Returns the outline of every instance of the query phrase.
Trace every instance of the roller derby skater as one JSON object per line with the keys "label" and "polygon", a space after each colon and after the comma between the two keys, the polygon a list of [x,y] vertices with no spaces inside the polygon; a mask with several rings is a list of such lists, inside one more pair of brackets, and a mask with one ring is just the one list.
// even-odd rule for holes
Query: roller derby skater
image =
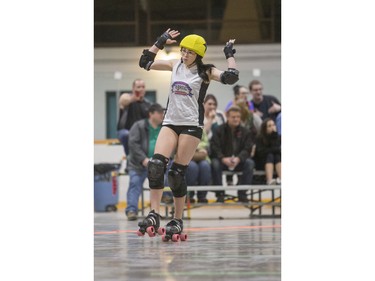
{"label": "roller derby skater", "polygon": [[[205,64],[201,61],[205,54],[207,47],[204,37],[194,34],[184,37],[180,44],[181,58],[169,60],[154,60],[158,51],[163,49],[165,44],[172,44],[178,42],[174,39],[180,35],[180,31],[167,29],[150,48],[144,50],[139,61],[139,66],[147,70],[171,71],[172,75],[167,106],[161,129],[156,142],[154,154],[148,163],[148,177],[150,189],[151,212],[139,225],[138,236],[147,232],[153,238],[157,233],[162,236],[163,241],[171,240],[174,242],[187,240],[187,235],[182,233],[183,229],[183,213],[187,191],[187,186],[185,178],[185,172],[191,160],[202,137],[203,131],[204,109],[203,102],[209,85],[211,81],[232,85],[239,80],[239,72],[236,68],[236,63],[234,57],[235,49],[233,49],[234,39],[229,40],[223,49],[227,62],[228,70],[223,71],[218,69],[213,64]],[[164,228],[160,227],[160,206],[164,185],[164,176],[169,158],[174,153],[174,160],[168,172],[168,182],[173,194],[175,209],[174,217]]]}

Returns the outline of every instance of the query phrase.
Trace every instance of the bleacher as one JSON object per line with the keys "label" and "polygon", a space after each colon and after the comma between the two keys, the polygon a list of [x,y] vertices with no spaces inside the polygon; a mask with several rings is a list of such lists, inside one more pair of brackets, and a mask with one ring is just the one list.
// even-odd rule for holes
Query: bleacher
{"label": "bleacher", "polygon": [[[190,211],[195,208],[211,206],[242,206],[250,210],[249,218],[281,218],[281,185],[266,185],[264,180],[265,176],[265,171],[254,171],[253,181],[257,184],[247,185],[227,185],[219,186],[215,185],[197,186],[188,186],[187,191],[209,191],[211,192],[225,190],[225,198],[224,202],[196,203],[198,202],[191,203],[188,195],[184,211],[184,216],[187,220],[193,218]],[[238,202],[236,196],[229,193],[239,190],[247,190],[249,202]],[[172,217],[174,213],[174,207],[173,203],[161,203],[161,205],[165,207],[165,217]],[[145,198],[144,192],[149,192],[149,187],[144,187],[141,196],[141,213],[142,217],[145,216],[145,210],[150,206],[146,206],[144,198]],[[243,172],[223,171],[223,177],[230,175],[239,177]],[[271,208],[271,214],[265,214],[264,209],[267,208]],[[170,191],[170,187],[165,187],[164,191]]]}

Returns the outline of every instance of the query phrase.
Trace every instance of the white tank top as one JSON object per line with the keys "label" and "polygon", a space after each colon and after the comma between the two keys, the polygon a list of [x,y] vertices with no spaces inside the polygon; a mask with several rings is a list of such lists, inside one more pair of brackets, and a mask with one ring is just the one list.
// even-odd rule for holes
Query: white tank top
{"label": "white tank top", "polygon": [[163,121],[163,125],[188,126],[196,126],[203,127],[204,113],[203,101],[209,84],[204,83],[202,78],[198,74],[198,70],[196,65],[190,68],[188,68],[183,62],[179,62],[173,65],[171,82],[165,116]]}

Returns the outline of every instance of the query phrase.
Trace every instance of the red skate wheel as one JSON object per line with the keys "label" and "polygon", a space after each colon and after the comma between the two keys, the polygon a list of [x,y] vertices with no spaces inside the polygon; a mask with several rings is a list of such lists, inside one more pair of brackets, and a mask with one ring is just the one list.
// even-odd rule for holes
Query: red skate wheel
{"label": "red skate wheel", "polygon": [[168,242],[169,240],[170,239],[165,236],[167,235],[162,235],[162,241],[164,242]]}
{"label": "red skate wheel", "polygon": [[149,237],[154,237],[155,235],[155,230],[153,226],[151,226],[147,228],[146,231],[148,233]]}
{"label": "red skate wheel", "polygon": [[178,242],[180,238],[180,235],[178,234],[173,234],[172,239],[173,242]]}
{"label": "red skate wheel", "polygon": [[158,230],[158,234],[161,235],[165,234],[165,232],[166,232],[164,227],[160,227]]}
{"label": "red skate wheel", "polygon": [[143,234],[142,232],[138,230],[137,233],[138,236],[144,236],[144,232]]}
{"label": "red skate wheel", "polygon": [[180,237],[181,241],[186,241],[187,239],[187,234],[180,234]]}

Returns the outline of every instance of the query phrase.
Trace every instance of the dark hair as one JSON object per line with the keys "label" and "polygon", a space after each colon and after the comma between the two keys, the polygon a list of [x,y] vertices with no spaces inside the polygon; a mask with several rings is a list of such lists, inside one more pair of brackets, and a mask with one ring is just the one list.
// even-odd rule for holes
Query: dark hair
{"label": "dark hair", "polygon": [[262,83],[258,80],[252,80],[249,84],[249,90],[251,91],[252,90],[252,86],[255,85],[260,85],[258,84],[262,85]]}
{"label": "dark hair", "polygon": [[[197,66],[198,70],[198,75],[203,79],[205,83],[210,83],[209,77],[208,76],[207,71],[211,74],[212,69],[211,68],[216,66],[212,64],[204,64],[201,56],[197,54],[197,56],[195,60],[192,64],[193,66],[194,62]],[[181,64],[182,62],[182,57],[181,59]]]}
{"label": "dark hair", "polygon": [[207,72],[208,71],[211,75],[212,67],[216,67],[212,64],[203,64],[201,56],[197,55],[195,62],[197,65],[198,71],[198,75],[203,79],[205,83],[209,83],[210,82],[209,79]]}
{"label": "dark hair", "polygon": [[238,85],[236,85],[233,87],[234,95],[237,96],[239,95],[239,92],[240,88],[245,87],[241,85],[236,84]]}
{"label": "dark hair", "polygon": [[262,139],[263,143],[268,144],[269,140],[268,142],[267,133],[267,125],[269,121],[273,121],[273,119],[268,117],[264,119],[261,124],[259,132],[259,137]]}
{"label": "dark hair", "polygon": [[211,99],[215,101],[214,102],[216,103],[216,106],[218,106],[218,103],[216,97],[212,94],[207,94],[205,97],[203,104],[204,103],[205,103],[209,100]]}
{"label": "dark hair", "polygon": [[133,82],[132,86],[134,87],[137,81],[141,81],[144,82],[144,80],[140,78],[136,78]]}
{"label": "dark hair", "polygon": [[160,112],[164,112],[165,109],[159,104],[158,103],[154,103],[149,107],[148,112],[150,113],[154,113],[155,111]]}

